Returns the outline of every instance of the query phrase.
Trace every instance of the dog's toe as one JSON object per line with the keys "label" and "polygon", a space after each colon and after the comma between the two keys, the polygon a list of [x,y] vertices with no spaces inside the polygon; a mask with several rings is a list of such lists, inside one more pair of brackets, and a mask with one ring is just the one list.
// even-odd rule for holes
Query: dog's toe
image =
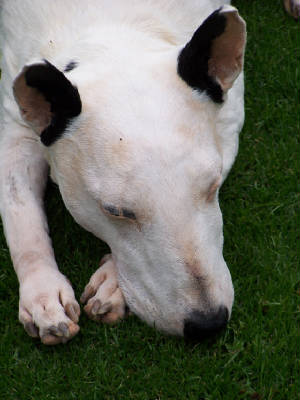
{"label": "dog's toe", "polygon": [[24,323],[24,328],[28,335],[35,338],[39,337],[39,333],[38,329],[35,324],[31,321],[27,321],[29,322]]}
{"label": "dog's toe", "polygon": [[80,308],[78,304],[76,303],[67,303],[65,307],[65,311],[67,316],[74,322],[77,323],[79,320],[80,312]]}
{"label": "dog's toe", "polygon": [[85,311],[90,318],[96,321],[99,321],[107,323],[113,323],[124,317],[125,315],[126,304],[122,293],[118,286],[117,273],[112,257],[106,255],[101,261],[99,269],[93,274],[80,299],[82,303],[87,303],[84,308]]}
{"label": "dog's toe", "polygon": [[84,292],[83,293],[80,298],[80,302],[84,304],[85,303],[92,297],[94,296],[96,292],[96,287],[95,289],[92,285],[88,284],[85,288]]}
{"label": "dog's toe", "polygon": [[[43,343],[50,345],[67,342],[78,333],[79,329],[78,323],[80,312],[80,308],[75,299],[72,287],[65,277],[58,272],[48,272],[46,277],[37,273],[31,276],[21,284],[20,289],[19,319],[29,336],[34,337],[39,337]],[[40,282],[45,282],[46,280],[47,284]]]}

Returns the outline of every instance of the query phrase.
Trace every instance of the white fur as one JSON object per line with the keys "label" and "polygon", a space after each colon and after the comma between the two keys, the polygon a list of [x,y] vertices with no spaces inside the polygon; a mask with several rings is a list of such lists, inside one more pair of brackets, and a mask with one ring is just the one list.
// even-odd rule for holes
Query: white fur
{"label": "white fur", "polygon": [[[63,313],[66,303],[77,304],[71,287],[58,271],[47,232],[47,223],[42,208],[42,197],[48,161],[53,179],[58,183],[65,204],[78,223],[110,245],[119,277],[119,283],[130,309],[144,320],[169,333],[182,334],[184,318],[193,310],[204,311],[224,304],[231,313],[233,290],[230,274],[222,255],[223,238],[222,219],[217,196],[211,202],[205,201],[211,184],[219,179],[220,184],[228,174],[238,150],[238,134],[244,121],[243,100],[243,78],[241,74],[228,94],[224,105],[218,107],[204,94],[195,93],[177,75],[177,57],[179,52],[205,18],[218,7],[228,2],[220,0],[139,0],[89,1],[73,0],[8,0],[3,2],[0,38],[2,57],[0,155],[0,209],[14,265],[20,281],[20,319],[24,324],[30,319],[39,327],[41,337],[47,336],[48,327],[61,321],[71,324],[70,318]],[[66,75],[77,86],[82,100],[83,109],[61,138],[48,148],[43,147],[36,135],[22,120],[11,90],[14,79],[24,66],[46,59],[62,71],[71,59],[80,65]],[[117,220],[103,213],[103,203],[133,209],[140,223]],[[193,275],[187,265],[204,281],[205,293],[202,297]],[[40,311],[42,307],[52,309],[47,316]],[[68,300],[60,301],[63,293]],[[229,6],[223,11],[228,12],[233,8]],[[42,295],[44,303],[38,301]]]}

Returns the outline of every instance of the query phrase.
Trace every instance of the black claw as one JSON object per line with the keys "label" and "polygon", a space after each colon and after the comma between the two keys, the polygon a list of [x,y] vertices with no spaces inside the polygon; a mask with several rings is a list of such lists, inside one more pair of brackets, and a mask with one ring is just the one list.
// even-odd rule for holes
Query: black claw
{"label": "black claw", "polygon": [[56,336],[62,336],[60,330],[55,326],[53,325],[49,327],[48,330],[49,334]]}
{"label": "black claw", "polygon": [[80,301],[81,303],[85,303],[88,299],[95,295],[96,291],[90,284],[88,284],[85,289],[83,294],[81,296]]}
{"label": "black claw", "polygon": [[77,323],[79,319],[77,306],[75,310],[75,305],[68,303],[65,308],[66,312],[66,313],[71,320]]}
{"label": "black claw", "polygon": [[33,322],[27,322],[26,324],[25,322],[24,328],[28,335],[32,337],[37,337],[39,336],[39,332],[38,329]]}
{"label": "black claw", "polygon": [[58,324],[58,328],[62,334],[61,336],[68,337],[69,337],[70,333],[69,334],[69,329],[67,324],[63,322],[61,322]]}
{"label": "black claw", "polygon": [[95,316],[96,314],[97,316],[100,306],[101,308],[101,304],[100,300],[97,299],[97,301],[96,299],[91,309],[91,314]]}

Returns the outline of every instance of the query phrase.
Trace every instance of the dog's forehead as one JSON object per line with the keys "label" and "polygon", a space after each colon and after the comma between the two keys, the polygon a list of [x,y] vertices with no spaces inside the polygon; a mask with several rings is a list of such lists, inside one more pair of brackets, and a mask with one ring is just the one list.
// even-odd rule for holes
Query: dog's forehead
{"label": "dog's forehead", "polygon": [[216,179],[220,172],[220,157],[215,137],[215,119],[216,107],[207,97],[194,91],[183,82],[176,72],[176,56],[162,58],[162,62],[148,63],[146,68],[131,70],[129,65],[115,67],[114,80],[107,79],[106,73],[100,74],[98,82],[86,86],[81,94],[83,105],[82,123],[78,125],[81,132],[77,145],[81,147],[80,155],[83,166],[82,172],[91,187],[99,184],[102,188],[108,188],[107,192],[125,192],[130,182],[130,187],[143,181],[145,185],[154,185],[159,182],[163,170],[165,176],[171,181],[177,182],[182,180],[182,184]]}
{"label": "dog's forehead", "polygon": [[116,111],[111,109],[103,114],[99,111],[85,127],[85,131],[82,136],[84,140],[84,145],[89,147],[82,154],[90,164],[97,166],[99,161],[113,173],[128,176],[132,173],[139,175],[144,171],[153,170],[153,173],[163,171],[175,172],[179,169],[190,174],[196,174],[216,171],[220,172],[220,155],[215,136],[215,125],[207,114],[198,115],[179,108],[172,113],[169,109],[163,112],[153,104],[153,110],[144,109],[138,114],[128,112],[125,116],[123,111],[121,116]]}
{"label": "dog's forehead", "polygon": [[114,63],[110,69],[100,69],[96,81],[92,79],[89,85],[85,85],[81,94],[85,107],[93,119],[92,124],[101,128],[109,130],[111,135],[125,134],[142,136],[165,135],[172,132],[173,137],[178,133],[187,137],[209,129],[214,116],[215,105],[207,99],[205,94],[194,91],[180,78],[177,72],[177,62],[178,50],[168,53],[141,61],[136,59],[126,62]]}
{"label": "dog's forehead", "polygon": [[174,154],[189,151],[189,147],[207,149],[215,147],[216,107],[204,94],[200,94],[194,91],[183,82],[171,68],[157,76],[144,75],[134,80],[126,79],[126,82],[118,82],[119,77],[112,82],[105,80],[94,86],[93,90],[88,90],[87,99],[84,105],[88,116],[84,127],[86,136],[93,142],[104,141],[107,145],[111,145],[115,151],[126,153],[129,145],[131,149],[138,148],[141,152],[143,148],[151,152],[159,148],[163,148],[165,152]]}

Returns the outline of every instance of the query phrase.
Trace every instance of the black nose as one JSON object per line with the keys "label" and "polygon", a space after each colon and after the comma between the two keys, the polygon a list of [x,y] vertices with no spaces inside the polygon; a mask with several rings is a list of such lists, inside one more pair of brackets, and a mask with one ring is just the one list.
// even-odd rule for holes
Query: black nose
{"label": "black nose", "polygon": [[225,306],[220,306],[218,310],[212,311],[207,313],[199,311],[195,311],[191,312],[189,316],[184,321],[184,337],[189,340],[200,341],[204,339],[209,338],[213,336],[222,330],[227,324],[229,315],[228,310]]}

